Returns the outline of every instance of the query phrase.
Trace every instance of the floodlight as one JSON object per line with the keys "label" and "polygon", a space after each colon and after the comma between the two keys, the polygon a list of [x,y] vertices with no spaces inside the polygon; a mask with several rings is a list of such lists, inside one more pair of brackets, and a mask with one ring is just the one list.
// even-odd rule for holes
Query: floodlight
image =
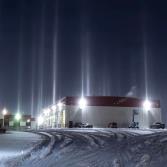
{"label": "floodlight", "polygon": [[50,108],[54,111],[56,110],[56,105],[54,105]]}
{"label": "floodlight", "polygon": [[30,121],[30,119],[28,119],[27,122],[28,124]]}
{"label": "floodlight", "polygon": [[59,101],[57,105],[60,110],[62,109],[63,104],[60,102]]}
{"label": "floodlight", "polygon": [[48,108],[47,108],[43,110],[45,117],[47,114],[48,116],[51,110]]}
{"label": "floodlight", "polygon": [[18,122],[21,118],[21,114],[20,113],[16,113],[15,118]]}
{"label": "floodlight", "polygon": [[84,109],[86,107],[87,103],[86,99],[82,97],[79,101],[79,107],[80,109]]}
{"label": "floodlight", "polygon": [[37,120],[38,126],[42,125],[44,121],[43,117],[40,115]]}
{"label": "floodlight", "polygon": [[147,111],[149,111],[151,107],[151,102],[149,100],[145,100],[143,104],[144,109]]}
{"label": "floodlight", "polygon": [[2,112],[3,115],[6,115],[7,113],[7,109],[5,107]]}

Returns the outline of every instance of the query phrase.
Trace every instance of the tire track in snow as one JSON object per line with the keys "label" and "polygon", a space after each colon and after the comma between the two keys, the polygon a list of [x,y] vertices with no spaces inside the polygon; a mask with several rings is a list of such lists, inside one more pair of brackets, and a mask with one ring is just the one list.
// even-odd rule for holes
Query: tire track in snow
{"label": "tire track in snow", "polygon": [[[34,164],[30,162],[28,166],[35,167],[69,167],[83,167],[87,166],[94,167],[111,167],[109,166],[117,167],[140,167],[146,165],[144,164],[150,165],[151,163],[151,167],[157,167],[157,162],[153,160],[156,159],[156,155],[167,154],[167,141],[167,132],[157,132],[155,131],[151,132],[148,130],[143,132],[143,134],[137,133],[136,129],[131,131],[124,129],[95,129],[87,131],[86,130],[82,131],[82,129],[77,130],[67,129],[59,130],[53,129],[45,131],[54,137],[54,142],[51,148],[51,152],[46,156],[42,159],[34,161]],[[163,158],[161,162],[164,162]],[[163,146],[165,148],[162,150]]]}
{"label": "tire track in snow", "polygon": [[[97,148],[101,147],[101,144],[99,142],[99,141],[96,136],[92,136],[92,134],[86,133],[81,133],[77,132],[73,133],[70,132],[71,135],[69,136],[68,131],[67,134],[62,133],[61,135],[65,135],[67,137],[68,135],[68,137],[72,138],[73,142],[71,146],[70,144],[70,147],[73,146],[73,149],[71,151],[72,154],[66,158],[65,157],[65,162],[63,159],[63,164],[67,163],[68,164],[74,156],[75,157],[81,157],[79,156],[85,157],[83,156],[88,155],[88,151],[89,151],[94,148],[99,149]],[[86,148],[87,151],[85,153],[85,150],[82,152],[81,150],[78,154],[78,147],[79,145],[81,149],[82,145],[84,149]],[[61,153],[62,153],[62,150],[58,151]],[[58,134],[60,134],[59,131]],[[90,147],[90,149],[87,148]],[[64,151],[64,148],[63,149]]]}
{"label": "tire track in snow", "polygon": [[[41,136],[44,139],[42,140],[41,141],[41,142],[34,145],[35,146],[31,148],[25,152],[22,152],[21,155],[11,159],[5,162],[4,166],[8,166],[13,167],[20,166],[22,162],[26,160],[26,159],[30,159],[34,156],[34,152],[38,152],[40,150],[44,147],[47,147],[50,142],[50,138],[49,140],[48,136],[44,135],[45,134],[41,135],[40,133],[36,133],[37,134]],[[30,133],[35,133],[35,132],[34,131],[30,131]]]}
{"label": "tire track in snow", "polygon": [[23,159],[19,160],[19,163],[18,163],[13,166],[10,167],[22,166],[24,162],[24,166],[30,166],[26,164],[30,162],[32,163],[30,164],[38,164],[38,162],[42,160],[43,159],[44,159],[51,154],[52,154],[53,147],[55,142],[55,140],[54,136],[49,133],[41,131],[37,132],[37,134],[38,134],[45,137],[45,139],[42,143],[37,145],[38,146],[33,148],[33,149],[29,155],[25,155],[27,156]]}
{"label": "tire track in snow", "polygon": [[[89,141],[87,142],[92,144],[88,145],[94,148],[95,150],[95,148],[99,148],[103,145],[101,144],[106,142],[101,139],[101,137],[103,137],[104,139],[104,135],[102,136],[99,135],[98,133],[84,133],[80,134],[82,133],[76,133],[79,134],[81,136],[83,137],[81,138],[85,138]],[[112,131],[112,135],[110,131],[108,134],[110,135],[105,135],[105,136],[108,140],[108,138],[111,139],[111,138],[117,140],[118,142],[118,140],[122,141],[120,140],[124,140],[128,137],[126,136],[131,137],[135,136],[131,134],[132,133],[126,134],[126,132],[121,132],[117,133]],[[81,161],[85,161],[86,159],[86,162],[89,158],[92,162],[92,159],[94,159],[94,163],[96,161],[98,152],[97,149],[95,153],[91,153],[87,154],[88,153],[84,154],[86,155],[82,154],[82,158],[80,158]],[[125,155],[124,153],[124,160],[125,158],[127,162],[130,156],[129,152],[128,151]],[[76,163],[75,159],[74,161],[74,165]],[[98,151],[101,152],[101,151],[102,150]],[[76,137],[76,134],[75,135]],[[71,157],[70,158],[71,160]],[[111,165],[111,162],[110,163]]]}
{"label": "tire track in snow", "polygon": [[[78,155],[80,158],[80,162],[87,161],[89,160],[90,162],[87,163],[93,162],[92,161],[96,162],[97,161],[97,157],[98,153],[100,156],[102,149],[100,149],[103,144],[104,142],[105,144],[105,140],[102,140],[101,136],[97,134],[99,133],[75,133],[74,135],[76,139],[80,138],[81,140],[82,141],[85,137],[87,141],[87,145],[92,149],[92,153],[90,150],[88,154],[88,152],[84,152]],[[63,165],[65,166],[72,165],[72,166],[76,164],[78,161],[76,156],[76,160],[74,159],[71,163],[71,156],[67,158],[65,159],[67,160],[63,161]],[[104,159],[99,160],[102,162],[103,160]],[[109,136],[106,137],[108,141],[108,138]],[[75,155],[73,151],[73,156]],[[103,162],[101,165],[104,164]],[[112,162],[108,163],[111,164],[111,163]],[[58,164],[61,165],[61,163]],[[113,135],[112,136],[113,138]],[[69,163],[70,161],[70,164]]]}

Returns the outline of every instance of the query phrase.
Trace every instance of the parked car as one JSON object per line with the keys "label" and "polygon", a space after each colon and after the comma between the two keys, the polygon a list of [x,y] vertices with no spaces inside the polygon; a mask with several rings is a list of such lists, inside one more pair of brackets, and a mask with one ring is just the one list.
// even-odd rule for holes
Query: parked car
{"label": "parked car", "polygon": [[139,123],[137,122],[132,122],[129,126],[129,128],[139,128]]}
{"label": "parked car", "polygon": [[74,127],[77,128],[93,128],[93,125],[91,125],[87,123],[82,123],[78,122],[76,123],[75,123]]}
{"label": "parked car", "polygon": [[165,124],[158,122],[155,123],[150,126],[150,128],[155,129],[164,129],[165,128]]}
{"label": "parked car", "polygon": [[115,122],[111,122],[108,124],[108,128],[117,128],[117,123]]}

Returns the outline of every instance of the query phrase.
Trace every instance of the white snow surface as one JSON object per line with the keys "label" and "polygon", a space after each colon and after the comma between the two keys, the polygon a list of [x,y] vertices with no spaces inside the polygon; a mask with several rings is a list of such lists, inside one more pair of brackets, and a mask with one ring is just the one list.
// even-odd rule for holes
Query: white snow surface
{"label": "white snow surface", "polygon": [[[167,167],[167,130],[134,129],[113,129],[109,128],[103,129],[97,129],[50,129],[37,131],[38,134],[45,136],[45,141],[44,139],[42,144],[40,136],[29,137],[33,134],[29,133],[25,133],[28,135],[23,137],[23,141],[19,142],[24,143],[22,146],[16,142],[16,150],[22,150],[25,152],[21,154],[17,154],[19,158],[12,159],[9,155],[8,158],[8,163],[4,164],[3,162],[3,166],[18,167]],[[12,148],[10,152],[9,148],[6,150],[8,155],[13,154]],[[34,148],[26,152],[29,147],[26,146],[28,145]],[[17,141],[13,135],[13,141]],[[21,132],[16,132],[19,134],[22,136]],[[38,145],[35,143],[38,141]],[[1,134],[0,141],[2,136]],[[22,141],[22,137],[20,138]],[[1,140],[0,145],[1,147]]]}
{"label": "white snow surface", "polygon": [[0,167],[3,166],[8,166],[6,165],[5,165],[7,161],[21,157],[29,152],[31,152],[31,150],[43,140],[40,135],[34,134],[35,133],[20,132],[12,131],[8,131],[4,134],[0,134]]}

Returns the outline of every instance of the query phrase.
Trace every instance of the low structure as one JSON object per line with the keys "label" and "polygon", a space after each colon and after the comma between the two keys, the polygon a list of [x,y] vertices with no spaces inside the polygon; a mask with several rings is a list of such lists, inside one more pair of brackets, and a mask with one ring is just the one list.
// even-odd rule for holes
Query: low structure
{"label": "low structure", "polygon": [[36,126],[35,119],[30,116],[32,115],[20,115],[20,118],[18,119],[16,119],[16,115],[14,115],[7,113],[9,114],[4,115],[4,117],[0,119],[0,125],[10,129],[23,129],[34,128],[32,129],[36,128]]}
{"label": "low structure", "polygon": [[43,110],[40,116],[42,119],[40,125],[44,127],[69,127],[69,122],[74,124],[79,122],[92,124],[94,128],[95,127],[102,127],[100,128],[108,127],[109,123],[116,122],[119,128],[124,128],[128,127],[133,122],[137,122],[140,128],[149,128],[151,124],[157,122],[161,122],[161,114],[160,101],[158,100],[145,101],[142,99],[127,97],[103,96],[88,96],[81,99],[78,97],[66,97],[62,99],[56,104],[52,105],[48,107]]}

